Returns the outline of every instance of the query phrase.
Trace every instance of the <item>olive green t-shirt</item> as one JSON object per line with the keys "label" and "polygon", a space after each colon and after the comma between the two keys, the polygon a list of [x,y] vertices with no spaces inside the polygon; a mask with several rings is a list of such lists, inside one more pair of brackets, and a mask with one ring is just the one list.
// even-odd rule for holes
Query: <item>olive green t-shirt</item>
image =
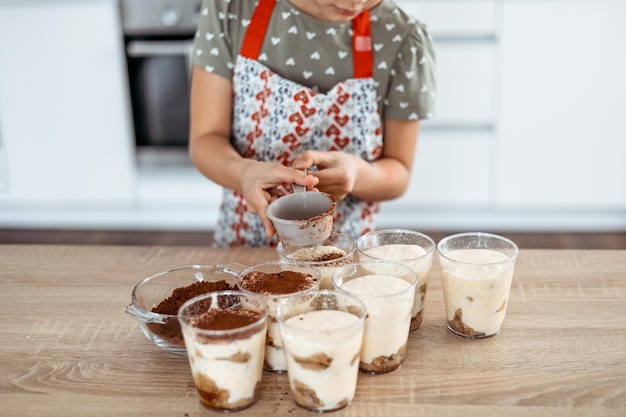
{"label": "olive green t-shirt", "polygon": [[[435,87],[435,57],[431,39],[424,24],[409,16],[390,0],[384,0],[370,11],[374,63],[373,76],[377,83],[378,103],[381,117],[402,120],[422,120],[430,118],[434,109]],[[352,22],[342,23],[328,22],[311,17],[293,6],[288,0],[277,0],[258,60],[279,75],[320,92],[325,93],[339,82],[353,77]],[[194,63],[207,71],[232,79],[234,65],[256,4],[256,0],[203,0],[195,42]]]}

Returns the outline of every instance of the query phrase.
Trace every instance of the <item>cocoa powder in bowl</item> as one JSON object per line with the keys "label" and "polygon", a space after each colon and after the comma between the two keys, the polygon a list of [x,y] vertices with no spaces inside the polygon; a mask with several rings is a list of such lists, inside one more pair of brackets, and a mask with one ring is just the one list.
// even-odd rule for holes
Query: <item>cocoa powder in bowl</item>
{"label": "cocoa powder in bowl", "polygon": [[199,295],[211,292],[236,289],[234,285],[229,284],[225,279],[218,281],[203,281],[195,282],[187,286],[176,288],[169,297],[165,299],[152,309],[152,312],[170,316],[165,319],[163,324],[157,323],[147,323],[146,325],[153,333],[167,342],[179,346],[184,347],[184,342],[180,325],[176,316],[180,307],[187,301]]}

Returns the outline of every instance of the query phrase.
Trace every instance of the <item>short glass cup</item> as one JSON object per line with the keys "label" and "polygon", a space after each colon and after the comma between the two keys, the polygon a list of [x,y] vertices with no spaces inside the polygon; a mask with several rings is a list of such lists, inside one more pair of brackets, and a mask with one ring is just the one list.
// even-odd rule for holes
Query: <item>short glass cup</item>
{"label": "short glass cup", "polygon": [[245,294],[238,291],[227,290],[204,294],[189,300],[180,307],[178,317],[187,349],[189,361],[195,384],[201,403],[209,409],[221,411],[235,411],[250,407],[258,400],[263,372],[263,360],[267,327],[268,307],[263,298],[253,294]]}
{"label": "short glass cup", "polygon": [[372,374],[386,373],[395,370],[403,364],[405,358],[417,278],[413,270],[406,266],[396,262],[386,261],[361,261],[342,267],[336,271],[333,277],[333,284],[336,289],[350,293],[363,301],[368,312],[365,322],[364,338],[360,357],[359,368],[361,372]]}
{"label": "short glass cup", "polygon": [[303,246],[290,244],[282,241],[278,243],[276,250],[281,260],[296,262],[317,269],[321,275],[320,289],[333,289],[332,281],[332,277],[335,271],[340,267],[353,262],[356,246],[355,242],[346,235],[336,232],[332,232],[330,236],[321,243]]}
{"label": "short glass cup", "polygon": [[268,305],[269,309],[269,314],[264,363],[264,370],[272,372],[287,372],[287,366],[279,327],[276,318],[276,310],[278,302],[289,296],[319,290],[320,278],[320,272],[314,268],[286,261],[279,260],[262,262],[248,267],[239,273],[236,279],[236,284],[239,290],[245,293],[257,294],[262,296]]}
{"label": "short glass cup", "polygon": [[480,338],[489,337],[500,333],[508,305],[515,263],[519,250],[514,242],[502,236],[480,232],[469,232],[447,236],[439,242],[437,248],[440,266],[448,329],[458,335],[470,338]]}
{"label": "short glass cup", "polygon": [[366,308],[363,302],[356,297],[342,291],[323,290],[294,296],[281,300],[278,305],[276,315],[279,324],[287,362],[288,376],[294,400],[299,406],[312,411],[323,412],[337,410],[348,406],[354,398],[359,370],[359,360],[363,337]]}
{"label": "short glass cup", "polygon": [[357,251],[361,260],[387,260],[401,263],[411,268],[417,276],[416,292],[411,317],[411,331],[418,329],[423,321],[424,304],[436,245],[435,241],[429,236],[420,232],[404,229],[385,229],[366,234],[357,240]]}

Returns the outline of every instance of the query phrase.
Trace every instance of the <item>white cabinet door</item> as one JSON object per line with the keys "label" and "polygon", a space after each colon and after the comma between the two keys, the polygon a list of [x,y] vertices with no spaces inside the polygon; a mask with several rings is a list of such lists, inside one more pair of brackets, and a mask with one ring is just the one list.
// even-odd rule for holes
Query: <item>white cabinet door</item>
{"label": "white cabinet door", "polygon": [[522,208],[613,209],[624,210],[626,206],[626,131],[624,124],[626,113],[626,1],[607,0],[571,1],[505,1],[503,6],[501,120],[499,132],[499,149],[497,185],[498,206]]}
{"label": "white cabinet door", "polygon": [[464,0],[460,1],[422,0],[400,0],[395,2],[408,14],[425,23],[434,42],[437,65],[437,92],[435,118],[426,124],[441,127],[464,128],[491,127],[493,118],[494,76],[496,48],[495,38],[497,22],[495,0]]}
{"label": "white cabinet door", "polygon": [[33,1],[27,0],[0,5],[0,180],[0,207],[32,205],[40,209],[42,205],[130,203],[134,193],[134,150],[121,27],[117,0],[83,1]]}
{"label": "white cabinet door", "polygon": [[496,0],[395,0],[396,4],[408,14],[425,23],[430,33],[436,36],[465,38],[470,37],[491,37],[496,30],[497,22]]}
{"label": "white cabinet door", "polygon": [[383,202],[381,208],[381,215],[378,223],[380,227],[397,226],[422,228],[434,226],[433,220],[443,218],[443,227],[447,227],[452,223],[446,214],[467,210],[471,211],[487,208],[492,188],[489,179],[493,170],[493,141],[489,132],[475,131],[449,131],[429,130],[423,132],[418,142],[418,149],[415,159],[411,183],[408,191],[399,199]]}
{"label": "white cabinet door", "polygon": [[434,41],[437,63],[437,94],[435,117],[421,124],[421,131],[409,190],[399,199],[383,203],[379,226],[433,227],[432,221],[443,221],[445,227],[450,226],[445,213],[482,210],[488,207],[493,193],[494,157],[494,140],[493,127],[495,123],[494,95],[497,48],[496,37],[496,2],[492,0],[453,1],[429,0],[401,0],[396,3],[410,15],[426,23]]}
{"label": "white cabinet door", "polygon": [[494,116],[494,59],[496,49],[493,43],[485,42],[435,41],[437,65],[437,86],[436,107],[433,119],[423,124],[427,126],[447,127],[456,129],[461,128],[492,128]]}

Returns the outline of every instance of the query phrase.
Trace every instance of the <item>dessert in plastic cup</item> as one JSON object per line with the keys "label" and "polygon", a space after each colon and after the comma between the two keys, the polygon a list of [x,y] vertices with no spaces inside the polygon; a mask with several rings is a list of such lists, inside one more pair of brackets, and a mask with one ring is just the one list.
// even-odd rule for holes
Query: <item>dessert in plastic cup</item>
{"label": "dessert in plastic cup", "polygon": [[264,369],[273,372],[287,372],[287,367],[280,331],[276,318],[276,308],[279,301],[289,296],[319,290],[320,274],[316,269],[291,262],[278,260],[262,262],[248,267],[240,272],[236,280],[237,287],[243,292],[261,295],[268,305],[269,313],[264,364]]}
{"label": "dessert in plastic cup", "polygon": [[371,232],[358,239],[357,248],[360,260],[370,260],[374,259],[395,261],[410,267],[417,275],[416,291],[410,327],[411,331],[418,329],[422,325],[424,304],[436,245],[435,241],[429,236],[419,232],[405,229],[388,229]]}
{"label": "dessert in plastic cup", "polygon": [[349,405],[354,398],[359,370],[359,360],[363,337],[366,308],[362,301],[346,292],[322,290],[284,299],[278,304],[277,315],[286,356],[290,386],[295,401],[299,406],[313,411],[324,412],[340,409]]}
{"label": "dessert in plastic cup", "polygon": [[453,234],[441,240],[437,247],[439,257],[448,328],[456,334],[470,338],[481,338],[493,336],[500,332],[508,306],[510,291],[516,258],[519,252],[517,245],[507,238],[493,234],[478,232]]}
{"label": "dessert in plastic cup", "polygon": [[278,243],[276,250],[280,259],[287,260],[302,264],[317,269],[321,275],[320,289],[333,289],[332,280],[332,276],[337,269],[352,262],[356,251],[356,246],[354,241],[347,236],[340,233],[332,232],[330,236],[322,242],[306,246],[298,245],[293,245],[282,241]]}
{"label": "dessert in plastic cup", "polygon": [[333,216],[337,205],[336,201],[331,195],[321,192],[299,192],[279,197],[271,202],[267,208],[266,213],[273,224],[279,241],[294,245],[308,245],[322,242],[331,235],[333,224]]}
{"label": "dessert in plastic cup", "polygon": [[350,293],[363,301],[368,313],[365,322],[364,336],[359,366],[361,372],[375,374],[390,372],[401,366],[404,361],[410,326],[412,308],[415,295],[416,276],[412,269],[396,262],[386,261],[361,261],[343,267],[337,270],[333,277],[333,283],[336,289]]}
{"label": "dessert in plastic cup", "polygon": [[208,408],[221,411],[237,411],[251,406],[258,400],[263,369],[263,359],[267,324],[268,308],[262,297],[231,290],[203,294],[188,301],[181,306],[178,315],[195,384],[201,403]]}

